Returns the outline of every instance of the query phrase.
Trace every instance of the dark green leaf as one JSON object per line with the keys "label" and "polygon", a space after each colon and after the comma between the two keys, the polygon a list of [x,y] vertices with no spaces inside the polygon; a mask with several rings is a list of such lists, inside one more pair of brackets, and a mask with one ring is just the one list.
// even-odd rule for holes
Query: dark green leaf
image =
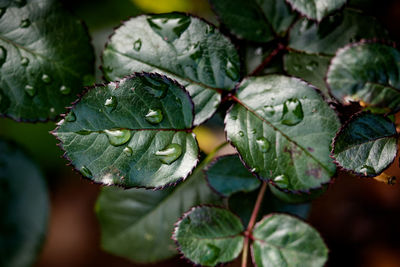
{"label": "dark green leaf", "polygon": [[386,169],[395,159],[397,152],[397,137],[396,128],[393,122],[381,116],[367,113],[363,113],[354,117],[350,121],[346,123],[338,133],[334,141],[332,153],[336,160],[339,166],[352,171],[360,175],[371,176],[376,176]]}
{"label": "dark green leaf", "polygon": [[290,31],[289,42],[290,52],[284,58],[284,62],[285,70],[290,74],[301,78],[313,84],[324,92],[325,96],[328,96],[328,90],[325,84],[324,78],[329,66],[330,60],[338,49],[349,43],[358,41],[363,38],[370,39],[375,38],[388,39],[389,37],[386,30],[375,18],[364,15],[358,11],[346,9],[344,11],[328,17],[320,23],[310,21],[304,18],[300,20],[294,25]]}
{"label": "dark green leaf", "polygon": [[255,225],[253,232],[254,241],[252,245],[253,261],[257,267],[270,266],[268,267],[293,266],[302,266],[304,265],[312,267],[324,266],[328,255],[328,250],[321,237],[315,229],[298,219],[287,215],[277,214],[272,214],[263,219]]}
{"label": "dark green leaf", "polygon": [[130,19],[117,29],[108,42],[103,53],[103,70],[107,80],[116,80],[135,72],[158,72],[169,76],[184,85],[189,92],[195,104],[195,126],[211,117],[216,110],[221,100],[219,90],[232,90],[239,77],[239,58],[236,50],[229,40],[225,37],[213,26],[200,19],[177,13],[156,15],[145,15]]}
{"label": "dark green leaf", "polygon": [[284,0],[250,0],[246,1],[238,0],[209,0],[214,10],[222,22],[228,26],[234,34],[240,38],[244,38],[252,41],[261,42],[267,42],[272,40],[278,36],[283,36],[296,17],[288,5]]}
{"label": "dark green leaf", "polygon": [[72,164],[85,176],[96,182],[110,185],[114,184],[126,187],[141,187],[158,188],[176,183],[187,176],[197,164],[198,158],[198,147],[194,136],[191,132],[193,120],[193,105],[186,91],[176,83],[164,76],[153,74],[136,74],[117,82],[97,86],[91,89],[77,102],[66,116],[60,123],[54,134],[61,140],[61,145]]}
{"label": "dark green leaf", "polygon": [[339,50],[335,57],[332,59],[327,76],[327,82],[333,96],[343,103],[350,101],[363,101],[366,105],[370,105],[375,107],[388,108],[396,111],[400,109],[400,52],[391,46],[376,43],[364,42],[351,45]]}
{"label": "dark green leaf", "polygon": [[307,1],[301,0],[285,0],[291,4],[293,8],[309,18],[315,20],[320,21],[326,16],[330,13],[341,8],[348,0],[305,0]]}
{"label": "dark green leaf", "polygon": [[32,121],[44,121],[48,119],[55,119],[57,115],[63,112],[65,107],[76,99],[76,94],[82,90],[85,78],[92,77],[94,69],[94,55],[87,32],[80,21],[73,17],[63,9],[58,1],[52,0],[27,0],[25,1],[1,1],[0,7],[0,113],[15,120]]}
{"label": "dark green leaf", "polygon": [[323,194],[324,193],[325,193],[328,187],[329,186],[325,185],[321,188],[312,190],[311,189],[309,193],[304,193],[298,192],[294,193],[290,192],[285,192],[276,187],[272,185],[270,185],[270,189],[271,191],[275,196],[277,198],[284,202],[289,203],[295,204],[300,203],[309,202],[317,198]]}
{"label": "dark green leaf", "polygon": [[183,255],[195,264],[199,264],[203,266],[214,266],[219,263],[229,262],[237,258],[242,250],[244,238],[241,234],[244,230],[244,226],[238,217],[226,209],[206,206],[199,206],[193,208],[185,214],[177,223],[173,235],[179,247],[178,248]]}
{"label": "dark green leaf", "polygon": [[210,186],[216,191],[225,197],[227,197],[234,193],[242,191],[247,192],[252,191],[259,187],[260,181],[253,175],[249,171],[242,163],[237,155],[229,155],[221,157],[211,166],[210,166],[206,172],[206,176]]}
{"label": "dark green leaf", "polygon": [[14,146],[9,144],[4,141],[0,141],[0,266],[6,267],[29,266],[33,265],[40,250],[46,234],[49,209],[49,204],[46,187],[43,176],[36,165],[19,149]]}
{"label": "dark green leaf", "polygon": [[96,210],[101,228],[101,240],[102,246],[106,251],[119,256],[125,257],[135,262],[147,263],[159,261],[172,257],[178,253],[175,245],[171,238],[174,224],[182,214],[192,206],[207,203],[216,203],[219,197],[209,189],[206,182],[202,171],[199,167],[189,179],[172,190],[166,190],[152,191],[141,189],[135,189],[123,190],[118,188],[108,187],[103,188],[96,205]]}
{"label": "dark green leaf", "polygon": [[339,122],[337,117],[314,88],[297,79],[279,75],[270,75],[268,76],[247,78],[239,85],[237,96],[238,101],[225,118],[227,137],[236,148],[251,171],[263,179],[268,180],[283,189],[291,191],[303,191],[307,192],[311,189],[318,188],[330,181],[331,176],[335,173],[335,166],[329,156],[331,141],[339,127]]}

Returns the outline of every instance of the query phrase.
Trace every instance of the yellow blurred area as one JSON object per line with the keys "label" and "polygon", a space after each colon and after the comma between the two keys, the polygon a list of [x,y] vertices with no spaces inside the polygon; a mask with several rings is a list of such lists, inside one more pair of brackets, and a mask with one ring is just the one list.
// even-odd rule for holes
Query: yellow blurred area
{"label": "yellow blurred area", "polygon": [[135,5],[141,9],[146,12],[157,13],[162,13],[176,11],[187,12],[195,10],[198,10],[206,8],[204,1],[199,1],[177,0],[131,0]]}
{"label": "yellow blurred area", "polygon": [[208,154],[209,153],[221,143],[222,143],[217,136],[212,130],[205,126],[197,126],[193,131],[196,135],[197,140],[199,144],[200,149],[203,151]]}

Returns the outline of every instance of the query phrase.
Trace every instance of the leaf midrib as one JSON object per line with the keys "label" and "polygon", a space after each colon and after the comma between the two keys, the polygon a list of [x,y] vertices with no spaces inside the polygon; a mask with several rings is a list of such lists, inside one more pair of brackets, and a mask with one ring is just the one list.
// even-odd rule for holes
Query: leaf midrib
{"label": "leaf midrib", "polygon": [[377,137],[373,139],[369,140],[365,142],[359,143],[349,146],[342,150],[338,152],[334,152],[337,153],[338,155],[353,148],[367,144],[373,142],[383,139],[388,138],[388,139],[395,138],[397,134],[392,134],[392,135]]}

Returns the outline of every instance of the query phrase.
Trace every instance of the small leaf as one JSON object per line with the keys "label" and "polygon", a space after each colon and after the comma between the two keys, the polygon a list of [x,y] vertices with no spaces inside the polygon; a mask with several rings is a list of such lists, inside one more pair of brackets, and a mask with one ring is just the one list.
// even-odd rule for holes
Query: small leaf
{"label": "small leaf", "polygon": [[237,0],[209,0],[214,10],[221,22],[227,25],[234,34],[240,38],[242,38],[258,42],[267,42],[272,40],[279,36],[284,36],[286,32],[294,20],[296,16],[291,10],[287,3],[283,0],[251,0],[247,1]]}
{"label": "small leaf", "polygon": [[[164,76],[153,74],[136,74],[118,82],[97,86],[89,90],[73,107],[67,116],[59,124],[54,134],[60,140],[67,157],[82,174],[96,182],[111,185],[115,184],[127,187],[141,187],[158,188],[176,183],[187,177],[197,163],[198,149],[194,136],[191,132],[193,120],[193,105],[186,91],[176,83]],[[157,120],[153,117],[150,121],[148,115],[156,110],[159,112]]]}
{"label": "small leaf", "polygon": [[326,16],[330,13],[341,8],[348,0],[306,0],[308,1],[300,0],[285,0],[291,4],[293,8],[310,19],[320,21]]}
{"label": "small leaf", "polygon": [[147,15],[138,16],[127,21],[114,32],[104,50],[102,56],[103,64],[102,68],[106,78],[110,81],[120,79],[134,72],[156,72],[164,74],[178,81],[189,91],[195,105],[195,125],[200,124],[212,116],[216,110],[221,100],[220,91],[233,89],[240,76],[239,58],[236,50],[232,43],[213,26],[198,18],[178,13],[168,13],[170,14]]}
{"label": "small leaf", "polygon": [[38,168],[19,148],[0,140],[0,249],[1,253],[0,262],[0,266],[31,266],[36,262],[37,254],[39,253],[46,235],[49,212],[49,203],[46,186],[43,175]]}
{"label": "small leaf", "polygon": [[252,247],[253,262],[257,267],[270,266],[268,267],[291,266],[301,266],[305,264],[311,267],[316,267],[323,266],[327,260],[328,250],[321,237],[316,230],[304,222],[291,216],[280,214],[273,214],[265,217],[255,225],[253,232],[254,241]]}
{"label": "small leaf", "polygon": [[327,75],[327,83],[331,91],[332,95],[342,103],[346,104],[350,101],[362,101],[367,105],[388,108],[396,111],[400,109],[400,79],[399,75],[400,67],[400,52],[391,46],[369,42],[361,42],[340,49],[332,60]]}
{"label": "small leaf", "polygon": [[228,197],[233,194],[240,191],[245,192],[252,191],[259,187],[260,181],[253,175],[249,171],[242,163],[237,155],[230,155],[226,156],[220,157],[208,168],[206,172],[206,176],[209,184],[213,189],[224,197]]}
{"label": "small leaf", "polygon": [[349,120],[337,134],[334,141],[332,153],[340,167],[350,170],[360,175],[369,176],[376,176],[383,172],[395,159],[397,152],[397,134],[395,124],[382,116],[366,113],[362,113]]}
{"label": "small leaf", "polygon": [[225,263],[236,259],[242,250],[244,238],[241,234],[243,233],[244,227],[240,219],[228,210],[221,208],[205,206],[197,206],[188,211],[177,223],[173,235],[179,247],[180,252],[188,259],[195,264],[206,266],[214,266],[219,263]]}
{"label": "small leaf", "polygon": [[118,256],[127,258],[134,262],[145,263],[157,262],[172,257],[178,253],[175,245],[171,238],[171,234],[174,224],[184,212],[194,205],[209,203],[218,203],[219,197],[208,188],[200,165],[191,176],[183,183],[172,189],[153,191],[141,189],[134,189],[124,190],[119,188],[109,187],[104,187],[97,201],[96,210],[101,229],[101,243],[104,250]]}
{"label": "small leaf", "polygon": [[80,21],[64,10],[59,1],[51,0],[44,0],[38,1],[28,0],[19,5],[14,1],[5,1],[1,6],[2,14],[0,20],[0,113],[15,120],[30,121],[44,121],[48,119],[54,119],[64,111],[64,107],[71,103],[84,86],[84,77],[93,75],[94,54],[87,31]]}
{"label": "small leaf", "polygon": [[[237,102],[227,115],[225,119],[225,129],[229,140],[237,149],[246,165],[260,178],[271,182],[288,191],[300,191],[307,192],[311,189],[320,187],[329,181],[335,172],[335,166],[330,158],[330,143],[339,127],[339,122],[337,117],[314,88],[297,79],[278,75],[267,75],[269,76],[247,78],[239,86],[237,96]],[[263,142],[268,142],[271,146],[266,150]]]}

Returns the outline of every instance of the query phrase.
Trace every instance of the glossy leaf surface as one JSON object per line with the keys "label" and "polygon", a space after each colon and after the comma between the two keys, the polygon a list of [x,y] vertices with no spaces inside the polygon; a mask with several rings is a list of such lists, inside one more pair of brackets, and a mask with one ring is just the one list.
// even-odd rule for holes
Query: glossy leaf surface
{"label": "glossy leaf surface", "polygon": [[255,225],[253,232],[254,241],[252,245],[252,254],[254,263],[257,267],[270,266],[274,267],[283,266],[302,266],[305,262],[307,266],[315,267],[324,266],[328,255],[328,250],[321,237],[316,230],[304,222],[291,216],[280,214],[273,214],[265,217]]}
{"label": "glossy leaf surface", "polygon": [[214,10],[223,24],[227,25],[230,30],[238,37],[258,42],[267,42],[272,40],[278,36],[283,36],[296,17],[287,3],[283,0],[251,0],[247,1],[235,0],[209,0]]}
{"label": "glossy leaf surface", "polygon": [[237,95],[237,104],[230,110],[225,119],[227,137],[237,149],[243,160],[248,166],[251,171],[263,179],[268,180],[284,190],[293,191],[308,191],[314,188],[318,188],[325,183],[329,182],[335,171],[335,166],[329,156],[330,152],[330,144],[332,139],[339,127],[339,122],[337,117],[314,88],[297,79],[279,75],[262,76],[245,79],[239,87]]}
{"label": "glossy leaf surface", "polygon": [[314,20],[321,21],[325,16],[334,11],[342,7],[348,0],[285,0],[291,4],[293,8],[303,14],[307,17]]}
{"label": "glossy leaf surface", "polygon": [[115,184],[127,187],[144,187],[157,188],[173,184],[187,177],[198,162],[198,146],[191,131],[193,120],[193,105],[186,91],[176,83],[164,76],[153,74],[137,74],[120,81],[98,86],[91,89],[74,105],[72,109],[60,123],[54,133],[61,142],[61,146],[66,152],[67,157],[82,174],[96,182],[111,185]]}
{"label": "glossy leaf surface", "polygon": [[388,108],[396,111],[400,109],[400,52],[394,48],[390,46],[377,43],[361,42],[341,49],[332,60],[327,75],[327,83],[330,88],[332,95],[342,103],[346,103],[349,101],[363,101],[366,105],[370,105],[375,107]]}
{"label": "glossy leaf surface", "polygon": [[183,215],[183,216],[177,223],[173,235],[174,240],[176,240],[180,251],[184,256],[195,264],[199,264],[203,266],[214,266],[219,263],[229,262],[235,259],[239,255],[242,250],[244,237],[241,235],[244,230],[244,226],[238,217],[226,209],[206,206],[199,206],[193,208]]}
{"label": "glossy leaf surface", "polygon": [[101,241],[103,249],[113,254],[127,258],[134,262],[147,263],[164,260],[173,256],[178,253],[176,246],[171,238],[174,224],[183,213],[193,206],[206,203],[217,203],[219,197],[209,189],[206,182],[202,171],[198,169],[183,183],[171,190],[163,190],[153,191],[141,189],[132,189],[126,190],[111,187],[103,188],[96,205],[97,216],[99,220],[101,228]]}
{"label": "glossy leaf surface", "polygon": [[48,119],[55,119],[57,115],[65,111],[64,108],[76,99],[76,94],[81,91],[86,80],[93,76],[94,66],[94,56],[89,37],[81,22],[64,10],[58,1],[52,0],[28,0],[24,1],[1,1],[0,6],[1,11],[0,22],[0,113],[15,120],[30,121],[44,121]]}
{"label": "glossy leaf surface", "polygon": [[353,118],[340,130],[335,139],[332,153],[335,158],[338,165],[345,169],[350,170],[360,175],[369,176],[375,176],[379,174],[389,166],[395,159],[397,152],[397,134],[395,124],[382,116],[365,113]]}
{"label": "glossy leaf surface", "polygon": [[118,28],[111,37],[103,52],[103,71],[107,80],[116,80],[132,73],[141,71],[162,73],[180,82],[189,92],[195,105],[195,125],[200,124],[213,115],[221,100],[219,90],[229,90],[233,88],[240,75],[239,59],[236,51],[230,40],[225,37],[213,26],[200,19],[177,13],[170,14],[144,15],[131,19]]}
{"label": "glossy leaf surface", "polygon": [[225,197],[227,197],[237,192],[247,192],[255,190],[260,185],[260,181],[253,175],[249,171],[242,163],[237,155],[229,155],[227,156],[219,157],[216,162],[209,167],[206,172],[208,182],[211,187],[220,194]]}
{"label": "glossy leaf surface", "polygon": [[34,264],[43,242],[46,235],[49,210],[49,202],[44,177],[36,165],[17,147],[0,140],[0,265],[5,267],[30,266]]}

